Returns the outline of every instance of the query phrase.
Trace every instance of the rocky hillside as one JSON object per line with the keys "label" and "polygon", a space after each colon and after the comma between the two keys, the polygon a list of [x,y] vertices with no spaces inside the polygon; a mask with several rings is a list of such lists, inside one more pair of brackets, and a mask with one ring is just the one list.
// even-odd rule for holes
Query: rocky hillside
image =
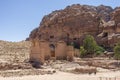
{"label": "rocky hillside", "polygon": [[2,41],[0,39],[0,63],[6,63],[7,61],[7,63],[11,62],[9,63],[14,62],[22,62],[27,59],[29,59],[29,54],[30,50],[29,52],[30,48],[29,50],[31,44],[30,43],[29,41],[14,42]]}
{"label": "rocky hillside", "polygon": [[104,45],[106,46],[112,43],[116,43],[116,40],[119,41],[120,41],[120,39],[115,39],[117,38],[115,37],[119,38],[120,28],[119,30],[120,24],[120,9],[119,7],[114,9],[110,8],[112,7],[102,5],[95,7],[96,6],[83,5],[77,4],[73,4],[75,5],[68,6],[64,9],[62,10],[58,10],[54,11],[51,13],[43,17],[42,21],[39,26],[39,27],[33,30],[30,35],[29,39],[32,40],[36,38],[40,39],[44,39],[44,40],[56,42],[57,41],[62,40],[69,44],[69,43],[74,42],[80,45],[81,45],[83,40],[85,36],[85,35],[89,34],[94,36],[97,41],[100,45]]}

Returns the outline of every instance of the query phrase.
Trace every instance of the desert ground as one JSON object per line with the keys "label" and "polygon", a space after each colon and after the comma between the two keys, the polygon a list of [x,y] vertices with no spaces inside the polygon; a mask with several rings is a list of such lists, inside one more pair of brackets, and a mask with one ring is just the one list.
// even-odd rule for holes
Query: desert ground
{"label": "desert ground", "polygon": [[107,57],[102,58],[104,57],[86,58],[79,58],[75,57],[74,59],[75,60],[71,62],[64,60],[50,60],[45,62],[44,65],[40,65],[42,66],[38,69],[35,68],[28,62],[29,58],[29,54],[30,42],[27,41],[15,42],[0,41],[0,80],[120,80],[120,60],[115,60],[111,58],[111,59]]}
{"label": "desert ground", "polygon": [[77,74],[69,73],[58,71],[56,73],[52,74],[38,75],[33,75],[18,77],[0,77],[0,80],[120,80],[120,71],[116,71],[114,72],[110,71],[106,72],[98,73],[96,75],[92,74],[91,75],[87,74]]}

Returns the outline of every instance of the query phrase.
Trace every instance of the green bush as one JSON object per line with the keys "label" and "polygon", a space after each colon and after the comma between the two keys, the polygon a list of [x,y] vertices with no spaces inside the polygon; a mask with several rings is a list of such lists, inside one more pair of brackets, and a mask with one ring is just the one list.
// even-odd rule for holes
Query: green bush
{"label": "green bush", "polygon": [[102,55],[100,54],[104,53],[105,49],[104,48],[100,46],[96,46],[95,51],[95,55]]}
{"label": "green bush", "polygon": [[80,57],[84,57],[86,55],[86,51],[82,45],[80,48]]}
{"label": "green bush", "polygon": [[114,53],[114,58],[118,60],[119,58],[120,60],[120,43],[119,43],[114,47],[114,51],[115,55]]}
{"label": "green bush", "polygon": [[[93,36],[89,35],[87,35],[84,40],[83,43],[83,47],[80,47],[80,51],[82,56],[84,55],[84,56],[89,54],[94,55],[98,55],[102,54],[105,50],[104,48],[98,45],[97,44]],[[81,50],[82,50],[82,51],[81,52]]]}
{"label": "green bush", "polygon": [[94,54],[96,47],[97,46],[96,41],[95,41],[93,36],[89,35],[87,35],[84,40],[83,43],[83,45],[85,49],[87,52],[87,53]]}

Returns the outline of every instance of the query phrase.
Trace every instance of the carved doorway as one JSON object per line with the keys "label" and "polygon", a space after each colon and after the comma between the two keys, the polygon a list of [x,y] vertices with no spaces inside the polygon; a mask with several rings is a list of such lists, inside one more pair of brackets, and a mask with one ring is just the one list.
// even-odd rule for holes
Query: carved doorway
{"label": "carved doorway", "polygon": [[50,48],[51,54],[50,52],[51,56],[51,57],[55,57],[55,46],[52,44],[50,44]]}

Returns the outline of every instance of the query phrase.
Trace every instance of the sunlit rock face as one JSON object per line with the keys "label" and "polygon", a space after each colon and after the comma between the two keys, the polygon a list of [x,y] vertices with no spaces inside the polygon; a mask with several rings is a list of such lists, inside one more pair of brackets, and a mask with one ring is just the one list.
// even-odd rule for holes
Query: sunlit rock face
{"label": "sunlit rock face", "polygon": [[[55,42],[62,40],[69,44],[72,42],[76,43],[78,46],[81,45],[82,45],[84,37],[89,34],[89,35],[93,35],[98,43],[99,44],[106,47],[111,46],[112,46],[117,42],[119,41],[120,23],[120,9],[119,7],[114,9],[110,8],[112,7],[102,5],[95,7],[96,6],[82,5],[78,4],[74,4],[70,6],[68,6],[62,10],[58,10],[54,11],[51,13],[43,17],[43,18],[38,28],[34,29],[31,33],[29,39],[32,40],[36,38],[48,41]],[[112,45],[109,44],[112,43]]]}

